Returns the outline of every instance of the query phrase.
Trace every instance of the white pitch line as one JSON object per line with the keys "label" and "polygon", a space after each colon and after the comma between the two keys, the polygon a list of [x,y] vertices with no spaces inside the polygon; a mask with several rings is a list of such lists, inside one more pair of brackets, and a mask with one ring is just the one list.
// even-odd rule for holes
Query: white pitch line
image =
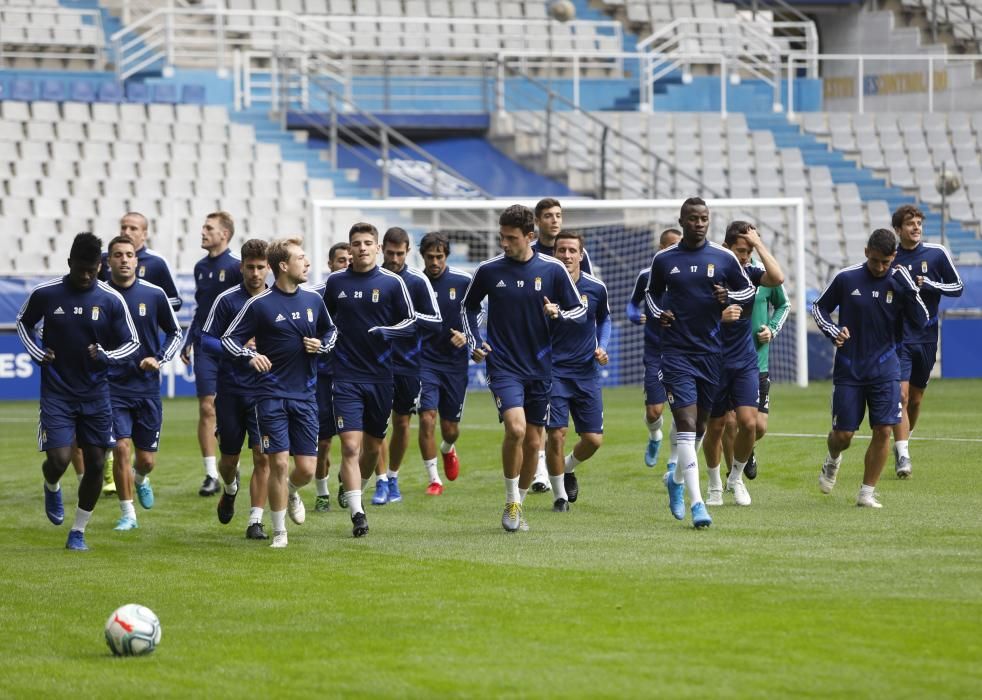
{"label": "white pitch line", "polygon": [[[982,443],[982,438],[948,437],[917,437],[911,436],[909,440],[926,441],[967,442],[970,443]],[[827,434],[788,433],[768,432],[766,436],[797,438],[826,438]],[[852,439],[862,439],[867,440],[872,439],[870,435],[855,434]]]}

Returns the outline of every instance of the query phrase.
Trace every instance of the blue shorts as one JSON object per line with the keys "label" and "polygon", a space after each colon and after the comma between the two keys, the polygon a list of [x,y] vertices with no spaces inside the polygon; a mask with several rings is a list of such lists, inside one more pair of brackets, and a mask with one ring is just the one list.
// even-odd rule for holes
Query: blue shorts
{"label": "blue shorts", "polygon": [[488,376],[488,382],[499,413],[499,421],[503,421],[503,413],[507,410],[520,407],[524,408],[525,418],[528,424],[540,426],[546,425],[549,414],[549,401],[551,381],[539,379],[522,378],[505,375]]}
{"label": "blue shorts", "polygon": [[388,419],[392,407],[393,383],[360,383],[340,381],[336,379],[333,384],[333,396],[337,433],[360,431],[380,439],[385,437],[388,425]]}
{"label": "blue shorts", "polygon": [[663,383],[660,378],[661,366],[661,362],[649,362],[645,361],[644,379],[645,405],[659,405],[664,403],[667,399],[667,394]]}
{"label": "blue shorts", "polygon": [[759,369],[755,354],[750,362],[741,367],[722,367],[718,389],[711,412],[712,417],[717,418],[738,407],[752,407],[757,408],[759,404],[759,393],[761,382]]}
{"label": "blue shorts", "polygon": [[39,451],[68,447],[74,442],[80,445],[108,448],[115,446],[113,427],[113,414],[110,399],[108,395],[103,398],[89,401],[76,401],[59,398],[41,398],[38,434]]}
{"label": "blue shorts", "polygon": [[318,437],[319,441],[329,440],[337,434],[334,410],[333,393],[333,380],[332,375],[318,375],[317,392],[316,391],[319,423]]}
{"label": "blue shorts", "polygon": [[902,410],[901,405],[899,381],[888,381],[872,385],[863,386],[847,385],[834,385],[832,396],[832,430],[855,432],[862,423],[867,405],[869,406],[869,426],[894,425],[900,423]]}
{"label": "blue shorts", "polygon": [[421,383],[419,375],[409,376],[396,374],[394,377],[394,387],[392,403],[392,411],[397,414],[402,415],[411,415],[416,413],[419,406],[419,402]]}
{"label": "blue shorts", "polygon": [[419,407],[420,412],[437,410],[441,419],[453,422],[460,422],[465,400],[468,376],[466,367],[456,372],[446,372],[424,367],[421,371],[421,389]]}
{"label": "blue shorts", "polygon": [[196,343],[193,347],[193,370],[195,379],[196,393],[197,397],[210,396],[216,395],[217,387],[218,365],[214,358],[207,353]]}
{"label": "blue shorts", "polygon": [[907,381],[915,387],[923,389],[927,387],[937,356],[937,343],[912,344],[900,344],[898,351],[900,363],[900,381]]}
{"label": "blue shorts", "polygon": [[711,410],[719,383],[722,362],[719,354],[684,354],[677,352],[669,352],[662,355],[662,371],[661,378],[667,393],[667,400],[672,409],[683,408],[694,405],[706,410]]}
{"label": "blue shorts", "polygon": [[116,438],[131,438],[135,447],[141,451],[154,452],[158,450],[159,440],[162,423],[162,406],[160,397],[138,397],[120,396],[113,394],[111,400],[113,419],[113,431]]}
{"label": "blue shorts", "polygon": [[288,452],[296,456],[317,456],[317,433],[318,425],[317,404],[315,399],[299,399],[267,398],[257,400],[255,407],[263,452],[269,454]]}
{"label": "blue shorts", "polygon": [[256,400],[251,396],[246,396],[232,392],[219,391],[215,400],[216,422],[216,434],[218,438],[220,453],[224,455],[240,455],[243,443],[247,435],[249,449],[261,445],[261,434],[258,421]]}
{"label": "blue shorts", "polygon": [[603,434],[603,408],[602,391],[599,379],[582,380],[553,377],[550,395],[550,404],[547,428],[551,429],[567,427],[570,413],[572,414],[575,429],[578,434],[589,433]]}

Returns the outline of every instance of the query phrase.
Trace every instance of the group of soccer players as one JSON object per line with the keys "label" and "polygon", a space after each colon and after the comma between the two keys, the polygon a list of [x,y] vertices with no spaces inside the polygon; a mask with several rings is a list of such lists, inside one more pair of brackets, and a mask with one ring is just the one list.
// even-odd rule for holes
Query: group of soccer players
{"label": "group of soccer players", "polygon": [[[286,519],[302,525],[306,516],[300,489],[315,480],[315,511],[330,510],[329,453],[333,436],[341,441],[338,504],[349,509],[355,538],[369,533],[362,495],[377,472],[374,505],[402,500],[397,474],[408,450],[411,415],[419,413],[419,446],[433,497],[444,492],[436,463],[439,448],[446,478],[455,480],[461,468],[456,452],[470,360],[486,363],[488,383],[504,429],[501,455],[506,497],[501,526],[510,533],[529,529],[522,505],[544,461],[554,512],[567,512],[580,495],[575,467],[594,455],[603,441],[603,410],[599,368],[606,364],[612,323],[605,284],[592,274],[582,235],[563,228],[561,203],[545,198],[534,211],[517,204],[499,217],[501,254],[480,264],[472,276],[449,267],[450,241],[440,232],[429,233],[419,242],[423,271],[406,265],[411,237],[398,227],[381,236],[371,223],[356,223],[329,254],[330,274],[322,285],[308,286],[309,262],[300,239],[247,240],[238,258],[229,249],[235,223],[225,211],[207,215],[200,238],[208,255],[195,265],[196,310],[180,356],[194,365],[199,401],[198,435],[206,472],[200,495],[221,494],[216,512],[222,524],[232,521],[239,484],[239,454],[246,438],[254,456],[247,538],[267,539],[262,516],[269,501],[274,549],[288,546]],[[663,231],[650,267],[641,271],[627,310],[629,320],[644,325],[646,465],[656,466],[663,436],[665,402],[672,411],[671,448],[664,480],[673,517],[684,520],[686,492],[695,528],[712,524],[707,507],[722,505],[724,489],[743,507],[752,502],[743,477],[756,478],[755,444],[767,430],[768,396],[767,350],[789,314],[781,269],[750,222],[731,221],[722,246],[708,241],[709,211],[703,199],[685,200],[677,229]],[[173,312],[181,304],[166,263],[145,246],[147,218],[131,211],[104,253],[94,234],[78,234],[71,249],[68,275],[37,286],[18,315],[18,331],[31,356],[43,367],[38,447],[47,454],[43,466],[46,515],[56,525],[65,517],[59,482],[77,447],[85,466],[67,548],[86,549],[84,530],[100,493],[106,449],[115,448],[114,475],[122,512],[116,530],[137,528],[132,492],[146,509],[155,503],[150,480],[161,431],[160,365],[175,356],[183,338]],[[897,476],[910,477],[909,433],[914,427],[936,352],[938,298],[961,293],[961,282],[944,248],[921,242],[923,214],[909,205],[895,212],[892,231],[880,228],[869,238],[866,263],[841,270],[812,308],[818,326],[837,346],[834,373],[833,422],[818,485],[830,493],[844,452],[869,407],[873,435],[857,505],[880,508],[874,492],[894,432]],[[709,485],[705,502],[701,493],[697,449],[703,439]],[[570,415],[579,439],[571,449],[565,445]],[[104,259],[108,281],[97,280]]]}

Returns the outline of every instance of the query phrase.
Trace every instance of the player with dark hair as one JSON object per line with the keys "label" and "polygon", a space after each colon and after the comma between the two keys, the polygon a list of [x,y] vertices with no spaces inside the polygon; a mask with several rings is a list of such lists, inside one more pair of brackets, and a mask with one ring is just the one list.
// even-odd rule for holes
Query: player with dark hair
{"label": "player with dark hair", "polygon": [[[318,417],[316,396],[317,356],[331,351],[338,335],[320,294],[301,286],[307,279],[310,264],[298,238],[274,240],[267,249],[267,260],[274,276],[274,285],[248,300],[222,336],[223,347],[235,357],[250,358],[249,363],[263,378],[256,391],[255,413],[264,452],[269,456],[270,468],[268,492],[273,532],[271,548],[287,548],[286,514],[298,525],[305,521],[305,509],[298,491],[312,479],[316,466]],[[288,475],[290,454],[294,457],[294,470]],[[247,342],[253,337],[256,341],[254,350]]]}
{"label": "player with dark hair", "polygon": [[146,509],[152,508],[155,497],[148,477],[155,465],[155,457],[158,449],[163,415],[160,384],[160,366],[174,358],[181,345],[182,333],[165,291],[161,288],[136,276],[139,263],[136,246],[128,236],[117,236],[110,241],[108,248],[108,262],[111,273],[109,285],[123,298],[136,329],[141,347],[126,363],[110,366],[109,380],[113,421],[113,433],[116,440],[113,472],[122,514],[114,529],[120,531],[136,529],[138,525],[133,502],[134,481],[141,506]]}
{"label": "player with dark hair", "polygon": [[[316,492],[314,512],[328,512],[330,508],[329,473],[330,469],[330,449],[333,436],[337,434],[333,407],[332,388],[334,372],[333,353],[319,356],[317,394],[319,422],[318,439],[318,456],[314,480]],[[336,243],[329,248],[328,261],[329,274],[347,269],[351,261],[350,246],[346,241]],[[339,474],[339,487],[338,502],[342,508],[346,507],[346,500],[342,497],[344,493]],[[323,296],[324,282],[311,288]]]}
{"label": "player with dark hair", "polygon": [[[65,546],[73,550],[87,550],[84,532],[101,492],[106,449],[114,446],[108,374],[108,366],[127,362],[140,348],[137,331],[121,296],[107,284],[98,280],[102,248],[101,239],[86,231],[75,236],[68,259],[69,274],[43,283],[33,289],[18,314],[16,324],[19,337],[33,360],[41,365],[40,417],[38,435],[39,449],[47,454],[43,465],[45,513],[52,524],[59,525],[64,521],[64,507],[59,482],[70,462],[73,439],[82,450],[87,468],[81,478],[75,519]],[[43,340],[38,339],[35,330],[43,322]]]}
{"label": "player with dark hair", "polygon": [[442,456],[444,475],[453,482],[459,474],[460,465],[455,445],[459,437],[459,425],[462,415],[468,380],[468,357],[467,340],[462,330],[461,300],[472,278],[470,274],[448,266],[447,261],[451,251],[449,239],[441,232],[426,233],[420,242],[420,250],[424,263],[424,272],[428,278],[437,300],[442,321],[441,331],[423,345],[421,368],[421,385],[418,441],[421,454],[429,478],[428,495],[439,495],[443,493],[443,485],[437,470],[437,447],[435,439],[436,418],[439,412],[441,440],[438,453]]}
{"label": "player with dark hair", "polygon": [[267,289],[266,280],[269,273],[267,258],[268,242],[258,239],[249,239],[240,248],[242,283],[218,295],[204,324],[201,337],[201,350],[212,356],[218,365],[215,402],[217,434],[220,457],[218,469],[224,487],[217,506],[219,523],[228,524],[234,516],[234,505],[239,486],[239,459],[244,440],[248,437],[248,445],[252,452],[253,470],[249,485],[250,509],[246,532],[246,539],[268,540],[263,523],[268,491],[269,459],[263,451],[256,411],[258,394],[264,379],[254,368],[230,356],[223,349],[221,337],[248,301]]}
{"label": "player with dark hair", "polygon": [[[136,278],[161,287],[167,296],[169,302],[176,312],[182,305],[171,270],[166,260],[157,252],[146,247],[148,228],[148,220],[142,213],[131,211],[123,215],[119,224],[119,236],[126,236],[131,239],[136,249],[137,264],[136,269]],[[105,463],[104,486],[103,493],[112,493],[116,491],[116,485],[112,474],[113,460],[113,452],[109,452]],[[103,251],[99,279],[108,283],[110,276],[107,253]],[[82,457],[80,450],[75,449],[72,457],[78,471],[81,475]]]}
{"label": "player with dark hair", "polygon": [[388,447],[388,470],[383,472],[380,462],[375,494],[372,499],[372,505],[384,505],[389,502],[398,502],[403,499],[398,485],[398,471],[408,448],[411,415],[417,412],[421,386],[420,378],[421,356],[423,344],[429,344],[442,328],[442,319],[434,292],[425,274],[405,263],[410,247],[408,232],[398,226],[387,229],[382,242],[383,268],[401,277],[409,293],[415,313],[415,332],[412,336],[397,338],[393,344],[393,365],[394,385],[392,409],[393,428]]}
{"label": "player with dark hair", "polygon": [[[554,198],[549,197],[539,200],[534,209],[534,220],[538,235],[532,245],[533,252],[555,257],[555,238],[563,228],[563,216],[561,203]],[[543,445],[539,452],[537,466],[531,489],[534,492],[540,493],[549,491],[551,487],[548,470],[546,465],[545,446]],[[584,249],[580,269],[586,273],[592,273],[592,268],[588,252]]]}
{"label": "player with dark hair", "polygon": [[[125,236],[131,239],[136,249],[137,264],[136,269],[136,278],[153,284],[163,289],[174,311],[178,311],[182,305],[171,269],[166,260],[162,255],[146,246],[149,223],[145,215],[132,211],[123,215],[119,224],[119,236]],[[100,273],[100,280],[109,282],[110,277],[108,262],[108,254],[104,252],[102,258],[103,263]]]}
{"label": "player with dark hair", "polygon": [[[499,216],[499,238],[503,254],[483,262],[478,267],[463,299],[464,329],[474,361],[487,360],[489,385],[505,429],[502,447],[502,459],[506,493],[502,524],[507,533],[527,528],[522,513],[522,502],[534,476],[544,426],[548,418],[552,352],[550,320],[581,323],[586,321],[586,309],[564,265],[551,256],[538,254],[532,250],[534,223],[533,212],[522,205],[512,205]],[[484,298],[488,298],[487,339],[483,338],[478,323]]]}
{"label": "player with dark hair", "polygon": [[[918,292],[918,287],[904,266],[894,266],[897,244],[896,234],[886,229],[877,229],[870,235],[865,251],[866,263],[845,268],[836,274],[812,308],[812,314],[820,330],[833,341],[837,349],[833,368],[832,427],[827,439],[828,451],[818,479],[820,490],[828,495],[836,482],[842,454],[850,445],[854,433],[861,424],[868,405],[872,439],[866,453],[863,481],[857,499],[857,506],[880,508],[874,490],[887,458],[892,427],[900,422],[903,411],[900,396],[900,361],[896,351],[897,329],[904,318],[915,328],[922,329],[929,323],[930,315]],[[838,322],[833,322],[831,315],[838,308]]]}
{"label": "player with dark hair", "polygon": [[928,310],[931,319],[925,328],[918,328],[908,321],[904,321],[902,341],[899,346],[901,401],[903,405],[901,420],[893,429],[895,466],[896,475],[902,479],[910,478],[912,468],[908,441],[919,417],[920,407],[937,357],[939,308],[941,296],[960,297],[963,291],[963,284],[948,252],[942,245],[923,242],[923,213],[913,205],[903,205],[892,214],[892,227],[900,240],[895,263],[905,267],[919,289],[921,298]]}
{"label": "player with dark hair", "polygon": [[[726,489],[733,494],[736,505],[747,506],[751,505],[751,497],[743,481],[743,472],[753,450],[756,436],[760,381],[757,353],[752,340],[751,314],[757,287],[775,287],[783,283],[784,276],[779,264],[764,244],[753,225],[744,221],[734,221],[727,228],[723,245],[736,256],[746,275],[755,286],[754,296],[743,304],[732,305],[723,310],[720,331],[723,351],[720,379],[707,428],[706,437],[703,447],[707,462],[708,484],[707,506],[723,505],[723,484],[720,473],[720,460],[722,449],[722,440],[728,413],[733,412],[737,425],[737,433],[734,441],[732,462],[729,466]],[[751,252],[756,252],[763,264],[762,268],[750,264]],[[722,294],[722,286],[717,291]]]}
{"label": "player with dark hair", "polygon": [[358,222],[349,231],[352,261],[348,269],[331,274],[325,282],[324,300],[338,328],[339,336],[335,351],[336,369],[343,369],[343,376],[334,376],[333,401],[337,430],[340,437],[342,460],[341,471],[355,538],[366,535],[369,529],[362,502],[362,493],[378,462],[381,446],[386,434],[393,393],[392,355],[394,338],[415,336],[416,313],[402,277],[376,265],[379,248],[377,229],[369,223]]}
{"label": "player with dark hair", "polygon": [[201,231],[201,247],[209,253],[196,263],[194,269],[196,307],[193,319],[188,330],[181,356],[183,362],[189,366],[194,355],[194,374],[199,407],[197,434],[205,471],[205,477],[198,492],[200,496],[212,496],[221,490],[217,468],[216,418],[214,405],[218,370],[216,362],[208,353],[200,352],[201,330],[215,300],[220,293],[241,283],[240,259],[229,250],[229,244],[234,234],[234,223],[230,214],[222,210],[207,215]]}
{"label": "player with dark hair", "polygon": [[[663,412],[667,394],[660,378],[661,366],[661,324],[659,320],[645,313],[645,296],[650,276],[650,267],[646,267],[639,272],[633,291],[626,308],[626,315],[632,323],[644,326],[644,369],[645,423],[648,430],[648,439],[644,456],[644,464],[649,467],[656,467],[663,438]],[[659,236],[658,250],[662,250],[677,243],[681,238],[681,231],[673,228],[662,230]],[[669,460],[668,469],[674,469],[676,457],[674,451]]]}
{"label": "player with dark hair", "polygon": [[[612,327],[606,286],[598,279],[581,271],[579,266],[584,250],[583,236],[574,232],[560,232],[555,240],[555,256],[566,268],[587,308],[586,323],[559,323],[554,326],[552,338],[552,378],[546,447],[548,470],[554,498],[554,512],[569,511],[569,503],[576,502],[580,490],[574,468],[593,456],[603,441],[603,399],[598,368],[608,363],[607,351]],[[580,438],[569,454],[564,456],[570,414],[573,419],[575,429]]]}
{"label": "player with dark hair", "polygon": [[707,511],[700,491],[698,461],[696,443],[703,434],[720,378],[722,345],[719,330],[722,307],[715,288],[723,284],[725,299],[730,303],[743,304],[753,299],[754,288],[736,257],[724,247],[706,240],[709,224],[709,209],[701,198],[689,198],[682,204],[679,221],[683,234],[680,242],[656,253],[652,262],[646,300],[650,314],[662,322],[662,375],[677,432],[678,460],[674,470],[665,474],[664,480],[669,496],[669,506],[674,518],[681,520],[685,517],[684,490],[689,493],[693,525],[697,528],[709,527],[712,521]]}

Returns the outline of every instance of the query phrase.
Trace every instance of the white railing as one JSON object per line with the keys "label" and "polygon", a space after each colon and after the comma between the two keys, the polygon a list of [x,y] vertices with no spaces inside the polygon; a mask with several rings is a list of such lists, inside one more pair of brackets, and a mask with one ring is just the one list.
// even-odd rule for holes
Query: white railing
{"label": "white railing", "polygon": [[[91,9],[47,8],[2,5],[3,18],[0,22],[0,66],[8,59],[21,58],[40,59],[75,60],[92,62],[92,69],[101,70],[106,66],[105,45],[105,35],[100,11]],[[80,20],[73,25],[58,22],[56,18],[74,16]],[[70,51],[55,51],[34,47],[70,47]],[[39,16],[46,17],[45,21],[40,21]]]}
{"label": "white railing", "polygon": [[170,69],[179,61],[205,62],[220,70],[230,70],[234,51],[240,49],[265,49],[271,51],[335,56],[335,70],[340,75],[343,70],[343,53],[350,45],[350,39],[289,12],[278,12],[214,9],[188,9],[171,7],[154,10],[111,36],[116,53],[116,71],[121,80],[158,65]]}
{"label": "white railing", "polygon": [[824,93],[822,109],[835,112],[837,107],[862,114],[866,111],[934,111],[939,108],[962,110],[982,110],[982,87],[975,79],[976,65],[982,61],[982,54],[930,54],[926,55],[862,54],[812,54],[790,57],[787,64],[788,102],[788,118],[794,118],[794,76],[807,63],[826,64],[822,79]]}

